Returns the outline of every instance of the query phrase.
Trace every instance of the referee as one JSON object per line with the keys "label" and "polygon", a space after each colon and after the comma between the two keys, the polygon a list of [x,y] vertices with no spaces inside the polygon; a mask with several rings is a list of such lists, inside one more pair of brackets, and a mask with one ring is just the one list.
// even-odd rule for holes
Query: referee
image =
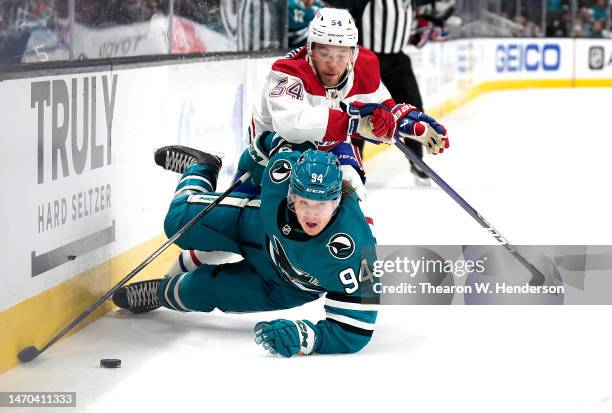
{"label": "referee", "polygon": [[[285,1],[275,0],[240,0],[237,5],[236,28],[237,47],[238,51],[255,51],[287,49],[287,40],[285,30],[287,15],[287,5]],[[235,0],[223,0],[222,3],[233,3],[234,9],[236,5]]]}
{"label": "referee", "polygon": [[[411,34],[413,17],[413,8],[435,3],[435,0],[336,0],[327,2],[338,8],[347,8],[354,18],[359,31],[359,43],[376,53],[380,62],[381,79],[397,103],[408,103],[416,107],[419,111],[424,112],[422,99],[412,67],[410,57],[401,51],[407,44]],[[411,171],[415,176],[417,184],[428,185],[429,180],[426,174],[419,170],[411,161]],[[413,139],[405,138],[405,142],[420,159],[424,156],[421,144]],[[363,151],[364,140],[355,140],[354,143]]]}

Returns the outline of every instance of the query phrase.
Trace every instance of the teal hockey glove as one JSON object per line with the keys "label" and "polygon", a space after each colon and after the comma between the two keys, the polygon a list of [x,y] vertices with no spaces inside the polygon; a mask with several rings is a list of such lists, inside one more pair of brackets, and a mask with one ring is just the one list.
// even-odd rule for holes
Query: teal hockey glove
{"label": "teal hockey glove", "polygon": [[254,328],[255,336],[255,342],[261,345],[273,354],[279,354],[285,357],[290,357],[296,354],[303,355],[312,353],[315,347],[316,335],[313,324],[306,320],[291,320],[279,319],[268,322],[260,322],[256,324]]}

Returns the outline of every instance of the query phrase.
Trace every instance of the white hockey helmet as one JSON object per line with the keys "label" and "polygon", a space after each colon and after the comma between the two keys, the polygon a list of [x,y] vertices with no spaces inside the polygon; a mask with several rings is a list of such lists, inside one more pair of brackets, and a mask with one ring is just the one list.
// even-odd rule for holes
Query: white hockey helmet
{"label": "white hockey helmet", "polygon": [[353,18],[347,9],[328,8],[319,9],[314,18],[309,24],[307,44],[310,52],[312,43],[326,44],[330,45],[356,47],[358,40],[358,31]]}
{"label": "white hockey helmet", "polygon": [[[350,48],[350,54],[347,56],[349,60],[346,73],[343,78],[344,80],[352,71],[356,62],[359,49],[357,48],[358,36],[358,30],[353,19],[348,10],[344,9],[328,8],[323,8],[318,10],[314,18],[309,25],[307,44],[308,61],[315,73],[319,76],[316,68],[313,62],[313,44],[330,45]],[[339,84],[343,81],[342,79]]]}

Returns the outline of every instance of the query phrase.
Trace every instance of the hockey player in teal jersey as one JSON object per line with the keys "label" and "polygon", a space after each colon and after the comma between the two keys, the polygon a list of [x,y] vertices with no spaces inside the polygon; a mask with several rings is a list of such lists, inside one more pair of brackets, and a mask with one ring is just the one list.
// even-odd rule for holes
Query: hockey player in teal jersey
{"label": "hockey player in teal jersey", "polygon": [[[326,353],[352,353],[360,350],[368,343],[372,335],[376,318],[376,295],[359,281],[362,272],[375,261],[375,240],[358,203],[356,195],[343,182],[338,162],[334,154],[309,149],[302,153],[274,138],[273,133],[264,145],[244,152],[238,169],[252,172],[262,189],[261,195],[251,196],[235,192],[223,200],[177,241],[177,245],[185,250],[224,251],[240,254],[244,259],[236,263],[215,265],[203,264],[192,271],[184,272],[162,279],[135,283],[122,288],[112,297],[116,305],[137,312],[149,311],[161,306],[180,311],[211,311],[216,308],[228,312],[253,312],[292,308],[325,296],[326,319],[318,321],[281,319],[257,323],[254,329],[256,342],[271,352],[288,357],[297,354]],[[156,153],[156,162],[168,169],[183,173],[165,220],[165,232],[170,237],[218,196],[214,191],[221,161],[214,156],[188,148],[175,146],[163,148]]]}
{"label": "hockey player in teal jersey", "polygon": [[317,11],[326,6],[321,0],[288,0],[288,34],[289,46],[291,49],[305,46],[308,35],[308,27],[310,22],[314,17]]}

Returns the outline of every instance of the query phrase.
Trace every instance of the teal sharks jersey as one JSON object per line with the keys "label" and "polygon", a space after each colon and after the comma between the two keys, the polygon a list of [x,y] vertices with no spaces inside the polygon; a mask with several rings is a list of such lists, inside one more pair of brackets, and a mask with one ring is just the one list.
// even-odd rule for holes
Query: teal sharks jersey
{"label": "teal sharks jersey", "polygon": [[[375,240],[354,196],[343,199],[327,227],[319,234],[313,237],[303,231],[294,213],[288,208],[286,195],[288,191],[290,172],[301,153],[293,151],[281,152],[270,160],[267,172],[262,177],[261,214],[263,226],[266,230],[267,246],[272,260],[285,278],[299,288],[310,291],[325,291],[331,289],[350,293],[353,287],[343,285],[339,274],[344,271],[358,277],[362,259],[367,258],[363,247],[374,245]],[[348,279],[352,275],[342,276]]]}
{"label": "teal sharks jersey", "polygon": [[289,46],[292,48],[300,47],[306,44],[308,32],[308,26],[310,22],[314,17],[317,11],[326,6],[319,0],[312,1],[312,3],[308,8],[303,0],[288,0],[288,12]]}
{"label": "teal sharks jersey", "polygon": [[261,201],[260,214],[265,234],[265,247],[279,275],[288,283],[301,290],[322,294],[326,293],[326,319],[316,324],[319,341],[314,351],[325,353],[352,352],[361,349],[369,340],[372,334],[376,317],[375,296],[364,289],[360,280],[362,271],[367,267],[371,268],[375,259],[375,239],[354,194],[344,197],[327,227],[318,236],[310,236],[303,231],[294,213],[288,209],[286,196],[288,191],[290,174],[301,153],[288,148],[279,150],[277,154],[271,157],[261,177]]}

